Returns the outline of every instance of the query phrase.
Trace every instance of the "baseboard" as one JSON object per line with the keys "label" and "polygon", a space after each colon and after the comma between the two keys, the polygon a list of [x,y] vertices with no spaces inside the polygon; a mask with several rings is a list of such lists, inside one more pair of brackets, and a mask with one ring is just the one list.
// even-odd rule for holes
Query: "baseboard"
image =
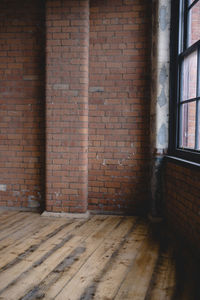
{"label": "baseboard", "polygon": [[89,218],[90,214],[89,211],[88,211],[84,213],[72,213],[56,212],[51,212],[45,211],[40,215],[43,217],[49,217],[62,218],[66,218],[81,219],[85,219]]}
{"label": "baseboard", "polygon": [[163,218],[161,217],[153,216],[153,215],[149,213],[148,216],[149,221],[152,223],[159,223],[163,222]]}
{"label": "baseboard", "polygon": [[34,208],[24,207],[12,207],[0,206],[0,210],[5,211],[13,211],[26,212],[30,212],[39,213],[42,211],[38,208]]}

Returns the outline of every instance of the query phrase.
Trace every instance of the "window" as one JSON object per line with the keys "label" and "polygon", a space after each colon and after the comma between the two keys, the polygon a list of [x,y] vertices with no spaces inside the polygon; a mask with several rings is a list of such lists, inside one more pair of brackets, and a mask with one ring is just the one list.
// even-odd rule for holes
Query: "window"
{"label": "window", "polygon": [[171,27],[172,31],[171,40],[171,73],[170,96],[171,100],[170,111],[171,116],[170,133],[170,146],[171,154],[175,155],[179,157],[195,161],[200,163],[200,0],[176,0],[172,2],[172,22]]}

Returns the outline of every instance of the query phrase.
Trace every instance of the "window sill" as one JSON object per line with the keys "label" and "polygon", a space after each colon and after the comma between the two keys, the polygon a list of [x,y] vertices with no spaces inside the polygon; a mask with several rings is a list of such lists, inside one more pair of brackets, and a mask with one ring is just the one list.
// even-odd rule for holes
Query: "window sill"
{"label": "window sill", "polygon": [[196,162],[194,162],[180,158],[174,156],[166,155],[165,158],[165,160],[170,161],[171,161],[180,165],[184,165],[183,166],[192,168],[199,169],[200,171],[200,164]]}

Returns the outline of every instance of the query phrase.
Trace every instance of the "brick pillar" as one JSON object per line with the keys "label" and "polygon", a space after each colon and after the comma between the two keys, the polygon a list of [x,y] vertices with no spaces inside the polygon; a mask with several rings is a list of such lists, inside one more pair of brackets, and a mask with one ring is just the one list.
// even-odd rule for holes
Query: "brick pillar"
{"label": "brick pillar", "polygon": [[151,181],[151,195],[150,214],[152,218],[162,217],[164,212],[163,181],[162,175],[163,173],[163,159],[168,150],[168,133],[169,99],[169,71],[170,27],[170,1],[166,0],[152,0],[152,49],[151,53],[152,69],[151,75],[152,79],[151,90],[150,129],[150,140],[151,162],[151,171],[150,175]]}
{"label": "brick pillar", "polygon": [[89,0],[74,1],[62,0],[47,0],[46,3],[46,91],[46,210],[54,212],[65,212],[84,213],[87,209],[88,158],[88,63],[89,41]]}

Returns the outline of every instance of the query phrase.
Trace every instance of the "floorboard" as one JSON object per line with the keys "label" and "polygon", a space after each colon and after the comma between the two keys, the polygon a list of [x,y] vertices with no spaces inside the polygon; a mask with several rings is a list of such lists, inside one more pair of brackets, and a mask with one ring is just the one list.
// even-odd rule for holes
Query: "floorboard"
{"label": "floorboard", "polygon": [[[53,299],[60,300],[109,300],[113,299],[120,300],[189,300],[196,299],[199,294],[198,285],[192,276],[182,276],[180,270],[181,263],[176,261],[172,244],[164,243],[159,239],[159,235],[152,234],[152,227],[145,219],[138,217],[109,216],[97,215],[91,216],[87,219],[71,219],[42,217],[37,213],[5,211],[0,213],[0,299],[13,300]],[[193,273],[193,265],[189,264],[189,271]],[[196,271],[195,276],[199,276]]]}

